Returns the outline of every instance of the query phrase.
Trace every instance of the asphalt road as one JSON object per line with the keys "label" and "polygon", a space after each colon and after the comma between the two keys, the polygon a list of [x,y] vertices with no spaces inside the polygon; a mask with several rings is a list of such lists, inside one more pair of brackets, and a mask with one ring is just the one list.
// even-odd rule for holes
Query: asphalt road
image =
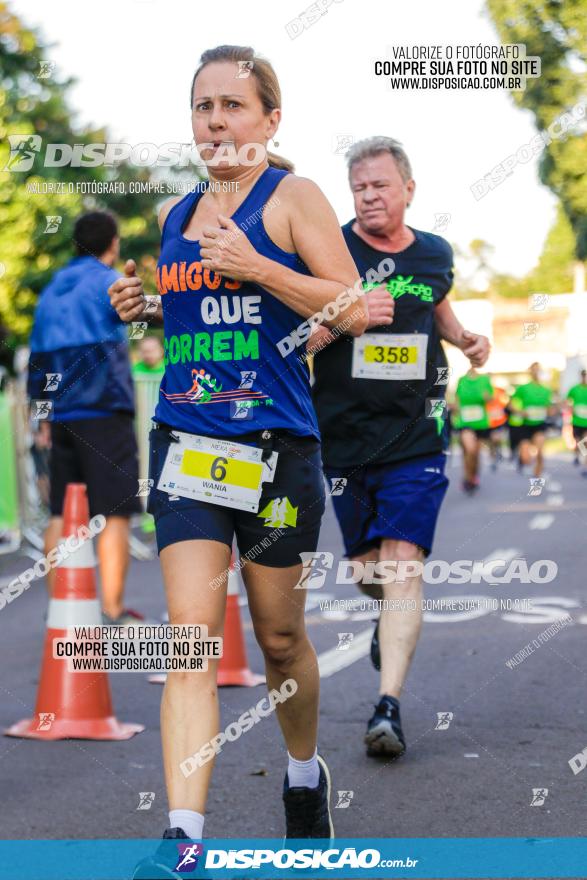
{"label": "asphalt road", "polygon": [[[485,469],[480,493],[472,500],[460,492],[460,460],[451,456],[448,472],[452,482],[443,510],[432,557],[436,560],[553,560],[559,571],[551,583],[469,584],[427,584],[426,597],[477,596],[486,602],[480,614],[428,612],[401,706],[409,751],[394,763],[366,757],[362,736],[377,695],[378,679],[366,655],[372,627],[370,610],[337,612],[319,607],[329,599],[359,597],[352,585],[336,586],[332,570],[322,588],[309,593],[308,626],[322,665],[320,749],[329,762],[335,791],[353,792],[348,804],[333,810],[338,837],[547,837],[584,835],[587,773],[574,773],[568,762],[587,746],[585,633],[587,484],[564,455],[549,460],[547,481],[539,496],[528,496],[529,480],[504,464],[496,475]],[[161,686],[148,683],[144,674],[114,674],[110,678],[117,717],[146,724],[146,731],[126,742],[0,740],[0,775],[3,791],[19,794],[2,803],[3,838],[158,837],[168,822],[158,733]],[[268,717],[236,741],[226,745],[217,763],[207,812],[206,837],[280,837],[284,831],[281,792],[286,756],[274,717]],[[0,723],[4,727],[33,712],[44,632],[45,593],[39,582],[1,612],[2,636]],[[133,562],[128,583],[127,603],[151,617],[161,617],[164,609],[158,562]],[[223,727],[259,700],[265,691],[261,688],[223,688],[220,693]],[[318,546],[340,559],[342,548],[334,516],[329,507]],[[242,600],[250,666],[261,673],[262,662]],[[23,570],[31,561],[16,556],[0,558],[2,581]],[[507,610],[507,600],[534,599],[534,613]],[[156,793],[150,810],[138,810],[139,792]],[[550,636],[541,635],[563,614],[573,618]],[[535,639],[539,646],[515,665],[510,661]],[[336,649],[342,633],[353,633],[349,649]],[[493,611],[486,601],[496,598],[506,604]]]}

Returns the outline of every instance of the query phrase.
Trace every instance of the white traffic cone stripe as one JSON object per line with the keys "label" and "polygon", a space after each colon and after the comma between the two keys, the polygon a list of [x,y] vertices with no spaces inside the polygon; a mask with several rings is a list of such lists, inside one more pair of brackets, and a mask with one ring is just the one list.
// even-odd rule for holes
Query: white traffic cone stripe
{"label": "white traffic cone stripe", "polygon": [[70,551],[64,541],[59,541],[59,547],[63,546],[64,559],[59,563],[57,567],[66,568],[94,568],[96,565],[96,560],[93,548],[92,540],[89,538],[80,542],[79,546],[72,551]]}
{"label": "white traffic cone stripe", "polygon": [[47,628],[54,629],[65,629],[76,626],[97,626],[102,624],[101,608],[98,599],[54,599],[50,600],[47,622]]}

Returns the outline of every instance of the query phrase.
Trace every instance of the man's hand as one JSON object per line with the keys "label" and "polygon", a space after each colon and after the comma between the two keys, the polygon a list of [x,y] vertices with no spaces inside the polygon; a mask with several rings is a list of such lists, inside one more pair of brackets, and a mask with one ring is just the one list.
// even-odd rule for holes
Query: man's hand
{"label": "man's hand", "polygon": [[482,367],[486,362],[490,353],[490,346],[489,339],[485,336],[480,334],[476,334],[466,330],[463,330],[459,346],[464,355],[468,358],[472,366],[477,367]]}
{"label": "man's hand", "polygon": [[384,285],[379,285],[364,294],[368,309],[368,320],[367,329],[378,326],[391,324],[394,316],[395,301]]}
{"label": "man's hand", "polygon": [[130,322],[144,314],[145,306],[145,296],[141,280],[136,274],[136,264],[134,260],[128,259],[124,268],[124,276],[115,281],[108,290],[112,305],[116,311],[120,319],[125,322]]}

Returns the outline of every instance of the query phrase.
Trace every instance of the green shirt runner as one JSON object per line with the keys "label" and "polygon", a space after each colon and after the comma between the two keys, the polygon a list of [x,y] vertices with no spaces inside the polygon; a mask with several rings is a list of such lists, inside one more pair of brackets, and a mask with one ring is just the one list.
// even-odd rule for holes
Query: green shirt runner
{"label": "green shirt runner", "polygon": [[571,401],[572,405],[572,425],[578,427],[587,428],[587,383],[581,383],[572,387],[567,394],[567,400]]}
{"label": "green shirt runner", "polygon": [[552,403],[552,391],[547,387],[535,382],[530,382],[521,386],[517,389],[511,402],[514,408],[520,408],[523,412],[521,425],[534,427],[543,424],[546,420],[548,416],[548,410]]}
{"label": "green shirt runner", "polygon": [[459,379],[456,391],[456,396],[459,408],[457,421],[460,428],[468,428],[472,430],[481,430],[489,428],[489,419],[486,407],[486,402],[493,397],[494,392],[490,377],[485,374],[473,376],[466,374]]}

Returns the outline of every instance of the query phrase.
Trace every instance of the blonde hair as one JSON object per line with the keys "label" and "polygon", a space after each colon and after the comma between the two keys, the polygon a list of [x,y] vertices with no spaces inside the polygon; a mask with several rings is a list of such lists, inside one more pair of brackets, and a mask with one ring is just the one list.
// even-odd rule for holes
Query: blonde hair
{"label": "blonde hair", "polygon": [[[245,47],[229,45],[222,45],[202,53],[199,66],[196,71],[192,80],[190,95],[190,105],[193,105],[193,92],[196,79],[205,66],[211,63],[225,61],[244,64],[255,79],[258,95],[261,101],[266,115],[275,109],[281,109],[281,91],[276,74],[270,62],[261,56],[257,55],[252,47]],[[267,151],[267,157],[269,166],[291,172],[295,170],[292,162],[272,152]]]}

